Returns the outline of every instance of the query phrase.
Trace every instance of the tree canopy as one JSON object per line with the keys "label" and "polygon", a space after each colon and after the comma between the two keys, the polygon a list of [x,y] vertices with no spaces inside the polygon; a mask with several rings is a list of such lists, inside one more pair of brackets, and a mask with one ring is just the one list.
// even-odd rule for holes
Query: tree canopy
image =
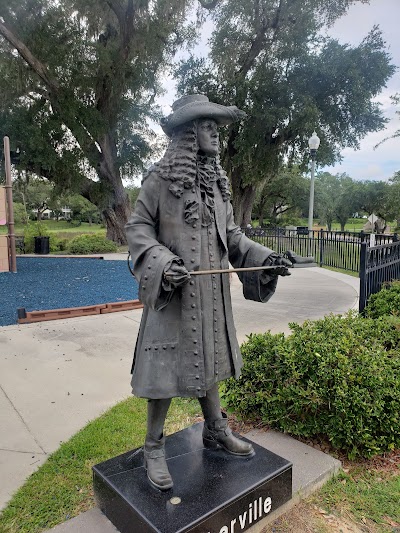
{"label": "tree canopy", "polygon": [[319,164],[331,164],[340,159],[340,151],[345,147],[358,148],[360,140],[369,132],[381,129],[386,122],[377,103],[373,99],[394,72],[379,29],[375,26],[358,46],[352,47],[321,35],[320,30],[333,22],[358,0],[340,0],[329,2],[322,0],[224,0],[213,13],[215,28],[211,40],[210,55],[205,59],[192,57],[180,65],[176,72],[179,93],[202,92],[218,103],[235,105],[247,112],[249,118],[241,125],[231,126],[225,135],[223,157],[232,182],[235,217],[238,223],[245,225],[250,221],[251,210],[258,188],[278,175],[282,164],[304,163],[308,153],[307,140],[315,128],[321,140],[318,158]]}
{"label": "tree canopy", "polygon": [[[189,0],[69,0],[58,2],[47,0],[0,0],[0,88],[2,96],[0,107],[1,133],[10,135],[14,150],[14,161],[19,167],[81,192],[101,209],[107,224],[107,235],[118,243],[126,242],[123,228],[129,213],[129,201],[121,180],[141,169],[151,150],[152,135],[147,119],[157,116],[154,100],[160,90],[159,79],[160,70],[167,67],[176,49],[193,35],[192,28],[186,24],[186,13],[193,3]],[[216,2],[201,2],[208,10]]]}

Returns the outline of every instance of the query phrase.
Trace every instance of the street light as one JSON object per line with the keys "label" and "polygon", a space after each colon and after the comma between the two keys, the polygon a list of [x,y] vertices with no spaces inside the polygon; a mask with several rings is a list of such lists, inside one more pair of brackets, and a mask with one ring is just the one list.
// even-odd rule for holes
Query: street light
{"label": "street light", "polygon": [[313,222],[314,200],[314,192],[315,170],[315,165],[316,153],[318,149],[320,144],[320,140],[315,131],[314,131],[308,142],[310,151],[311,161],[311,180],[310,189],[309,212],[308,223],[309,237],[312,237]]}

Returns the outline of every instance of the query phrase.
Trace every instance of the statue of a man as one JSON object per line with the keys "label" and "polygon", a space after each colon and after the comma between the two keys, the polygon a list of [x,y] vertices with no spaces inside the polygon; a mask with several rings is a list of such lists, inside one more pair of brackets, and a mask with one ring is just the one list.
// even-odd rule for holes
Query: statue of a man
{"label": "statue of a man", "polygon": [[163,121],[163,128],[171,140],[163,158],[151,168],[144,178],[134,212],[125,228],[133,263],[135,276],[139,283],[139,297],[144,307],[132,368],[132,386],[134,395],[148,399],[147,433],[144,448],[144,461],[150,483],[163,491],[174,486],[165,459],[163,427],[172,397],[198,397],[205,420],[203,434],[204,446],[243,456],[253,454],[252,446],[233,435],[228,426],[226,415],[221,412],[217,382],[241,374],[242,360],[234,327],[228,275],[224,274],[190,276],[189,271],[228,268],[230,262],[235,268],[276,264],[277,270],[240,273],[245,298],[265,303],[275,291],[278,275],[289,275],[287,268],[291,263],[271,250],[247,238],[233,220],[228,179],[219,162],[218,126],[228,125],[246,115],[235,107],[227,107],[210,102],[205,95],[190,95],[177,100],[173,106],[173,113]]}

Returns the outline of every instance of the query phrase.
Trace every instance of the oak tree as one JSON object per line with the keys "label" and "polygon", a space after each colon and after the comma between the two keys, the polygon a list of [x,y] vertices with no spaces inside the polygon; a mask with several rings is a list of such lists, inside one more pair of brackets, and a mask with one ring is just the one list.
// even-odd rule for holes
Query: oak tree
{"label": "oak tree", "polygon": [[307,139],[315,129],[322,141],[318,154],[318,164],[331,164],[340,159],[340,151],[345,147],[358,148],[360,139],[370,132],[384,128],[385,120],[378,105],[373,99],[394,72],[379,29],[375,26],[358,46],[352,47],[322,35],[322,31],[347,11],[348,7],[358,0],[256,0],[224,0],[213,12],[215,27],[210,43],[210,53],[206,59],[193,57],[181,63],[176,72],[179,93],[202,92],[218,103],[236,105],[248,113],[248,120],[241,125],[232,125],[223,139],[224,147],[222,157],[232,182],[234,211],[237,224],[247,225],[258,188],[272,176],[277,176],[283,163],[303,162],[308,152]]}
{"label": "oak tree", "polygon": [[[148,125],[148,119],[155,116],[154,97],[160,92],[159,75],[167,67],[176,49],[193,34],[186,22],[186,14],[192,2],[188,0],[68,0],[59,3],[48,0],[0,0],[0,87],[3,97],[0,106],[4,133],[12,132],[19,145],[19,153],[15,161],[20,167],[69,187],[78,184],[83,195],[101,208],[107,227],[107,236],[117,242],[125,243],[124,225],[130,212],[129,200],[121,180],[139,171],[150,152],[151,131]],[[201,0],[203,6],[210,10],[218,2]],[[8,125],[8,131],[4,131],[4,123]]]}

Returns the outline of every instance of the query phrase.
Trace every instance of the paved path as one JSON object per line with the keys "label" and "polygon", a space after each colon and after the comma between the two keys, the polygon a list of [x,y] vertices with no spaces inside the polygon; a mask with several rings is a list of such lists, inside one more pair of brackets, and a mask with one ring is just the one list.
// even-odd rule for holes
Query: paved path
{"label": "paved path", "polygon": [[[0,328],[0,450],[0,507],[4,506],[14,492],[34,470],[46,460],[48,454],[56,450],[61,442],[67,440],[88,422],[119,401],[130,395],[129,374],[133,350],[141,315],[141,310],[126,312]],[[303,322],[306,318],[315,319],[330,313],[342,313],[357,306],[359,279],[319,268],[293,269],[292,276],[279,279],[277,292],[266,305],[244,300],[239,280],[234,275],[232,282],[232,299],[239,343],[251,332],[263,332],[270,328],[273,332],[288,331],[288,322]]]}

